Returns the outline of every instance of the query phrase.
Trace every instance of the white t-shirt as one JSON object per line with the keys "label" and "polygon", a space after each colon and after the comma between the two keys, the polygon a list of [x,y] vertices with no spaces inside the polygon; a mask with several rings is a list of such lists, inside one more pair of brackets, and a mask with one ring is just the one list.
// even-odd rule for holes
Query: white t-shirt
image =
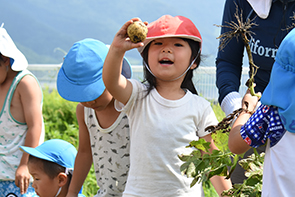
{"label": "white t-shirt", "polygon": [[190,189],[190,185],[193,179],[181,174],[180,167],[183,163],[178,157],[179,154],[190,154],[193,149],[185,147],[193,140],[198,140],[199,138],[209,134],[203,130],[208,126],[217,124],[217,120],[209,102],[200,96],[194,95],[191,92],[187,91],[184,97],[178,100],[169,100],[164,98],[154,89],[146,97],[146,86],[139,82],[131,79],[133,87],[132,95],[125,107],[116,100],[115,105],[118,111],[123,110],[127,115],[129,119],[130,129],[130,163],[130,169],[125,190],[123,196],[128,197],[133,196],[149,197],[153,196],[157,197],[180,196],[187,197],[194,196],[204,196],[202,184],[197,184]]}
{"label": "white t-shirt", "polygon": [[295,139],[295,134],[287,131],[277,144],[270,148],[270,142],[268,139],[265,156],[264,163],[263,174],[263,178],[262,197],[271,197],[269,196],[278,197],[291,197],[295,196],[295,188],[294,190],[295,182],[294,178],[295,174],[295,163],[294,148],[293,150]]}

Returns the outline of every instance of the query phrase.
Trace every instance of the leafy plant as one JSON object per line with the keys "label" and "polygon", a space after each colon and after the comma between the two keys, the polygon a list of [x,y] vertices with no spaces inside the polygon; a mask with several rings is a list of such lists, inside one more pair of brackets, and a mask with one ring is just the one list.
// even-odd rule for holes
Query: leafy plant
{"label": "leafy plant", "polygon": [[[195,179],[191,182],[191,187],[198,183],[202,182],[205,184],[209,184],[210,178],[215,175],[226,176],[227,174],[227,166],[231,166],[232,164],[228,153],[224,153],[219,150],[213,150],[212,154],[209,153],[210,143],[205,141],[204,139],[201,139],[197,141],[193,141],[186,147],[194,147],[197,149],[192,151],[190,155],[179,155],[180,159],[185,162],[180,168],[182,173],[187,175],[187,177]],[[201,151],[207,152],[203,156],[201,153]]]}
{"label": "leafy plant", "polygon": [[[245,168],[245,176],[248,178],[241,184],[234,184],[232,188],[226,191],[221,195],[238,197],[251,196],[261,196],[264,153],[260,154],[260,155],[256,152],[249,157],[238,162],[239,158],[243,155],[237,155],[232,153],[223,145],[224,148],[220,150],[214,150],[211,154],[209,151],[210,142],[207,142],[203,139],[201,139],[197,141],[193,141],[186,147],[194,147],[195,149],[188,155],[179,155],[179,158],[184,162],[180,169],[183,174],[190,178],[194,178],[191,184],[191,188],[197,183],[203,183],[203,187],[206,188],[211,187],[210,178],[214,176],[226,176],[226,178],[230,178],[231,173],[232,173],[237,165],[241,165],[244,170]],[[220,141],[227,142],[226,138],[228,138],[228,134],[221,131],[219,131],[214,134],[214,139],[220,139]],[[205,152],[202,156],[201,151]]]}
{"label": "leafy plant", "polygon": [[245,170],[245,175],[248,179],[244,180],[243,184],[234,184],[232,188],[228,190],[223,192],[223,195],[228,196],[239,196],[243,197],[244,196],[259,197],[261,196],[262,186],[263,164],[264,158],[264,153],[261,153],[260,156],[257,152],[245,159],[240,160],[239,163]]}

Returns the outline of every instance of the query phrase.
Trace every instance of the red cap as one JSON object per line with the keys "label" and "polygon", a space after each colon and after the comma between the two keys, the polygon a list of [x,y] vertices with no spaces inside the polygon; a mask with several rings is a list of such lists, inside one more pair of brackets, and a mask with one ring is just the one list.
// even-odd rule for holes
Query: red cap
{"label": "red cap", "polygon": [[202,39],[200,34],[198,30],[194,24],[191,20],[185,17],[181,16],[177,16],[173,17],[169,15],[164,15],[157,20],[149,24],[148,25],[148,33],[146,38],[143,42],[144,46],[138,48],[138,52],[142,53],[145,47],[152,41],[158,38],[174,37],[185,38],[193,40],[200,43],[200,48],[202,43]]}

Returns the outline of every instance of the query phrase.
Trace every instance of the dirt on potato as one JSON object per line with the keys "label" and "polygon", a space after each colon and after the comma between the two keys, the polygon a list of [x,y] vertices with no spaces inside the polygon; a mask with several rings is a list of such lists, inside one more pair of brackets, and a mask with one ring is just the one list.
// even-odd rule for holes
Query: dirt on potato
{"label": "dirt on potato", "polygon": [[146,25],[142,22],[140,21],[136,21],[134,22],[128,26],[127,31],[127,33],[131,41],[131,42],[136,43],[144,41],[146,38],[148,30]]}

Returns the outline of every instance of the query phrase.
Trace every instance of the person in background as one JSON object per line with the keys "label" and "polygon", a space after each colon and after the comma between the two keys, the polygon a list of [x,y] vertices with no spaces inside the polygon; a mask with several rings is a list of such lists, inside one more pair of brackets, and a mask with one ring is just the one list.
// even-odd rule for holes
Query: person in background
{"label": "person in background", "polygon": [[[37,196],[42,197],[65,197],[68,191],[68,188],[70,184],[74,168],[74,164],[77,151],[75,147],[70,143],[60,139],[52,139],[46,141],[42,144],[35,148],[24,146],[20,146],[20,149],[28,154],[29,154],[28,167],[30,174],[33,176],[34,180],[32,185],[35,189]],[[78,197],[86,197],[81,194],[82,190],[80,186]]]}
{"label": "person in background", "polygon": [[[281,42],[290,30],[290,28],[294,22],[295,0],[226,0],[223,13],[222,25],[228,25],[228,23],[233,22],[238,23],[235,17],[236,10],[238,10],[242,17],[242,22],[249,20],[256,24],[249,29],[252,33],[249,42],[251,51],[255,65],[259,67],[258,71],[254,78],[256,84],[255,91],[263,93],[264,90],[269,81],[271,70],[277,50]],[[232,113],[233,111],[242,107],[241,96],[239,92],[243,62],[244,51],[245,47],[242,38],[241,37],[231,39],[226,45],[220,47],[216,60],[216,85],[219,92],[219,96],[218,100],[222,109],[225,113],[226,116]],[[242,183],[245,178],[244,171],[238,164],[231,177],[232,183]],[[221,34],[231,31],[232,29],[226,27],[222,27]],[[244,158],[245,158],[252,154],[253,150],[251,149],[245,153]],[[258,147],[257,151],[260,153],[264,151],[265,147]]]}
{"label": "person in background", "polygon": [[[105,87],[102,78],[102,72],[104,61],[108,51],[108,47],[100,41],[88,38],[77,42],[72,46],[65,58],[57,78],[57,88],[60,95],[65,99],[70,101],[79,102],[76,109],[76,114],[79,126],[79,144],[78,151],[75,163],[75,169],[67,197],[73,196],[77,196],[79,189],[83,184],[93,162],[97,184],[100,187],[95,197],[112,196],[121,196],[125,188],[130,163],[129,158],[129,124],[126,114],[115,110],[114,105],[114,99]],[[132,71],[128,60],[124,58],[122,74],[126,77],[131,79]]]}
{"label": "person in background", "polygon": [[266,144],[266,149],[263,170],[263,177],[262,196],[272,197],[285,196],[295,196],[295,189],[294,191],[295,180],[293,175],[295,171],[295,160],[293,147],[295,139],[295,101],[294,97],[295,89],[295,29],[293,29],[284,39],[280,45],[275,60],[271,74],[270,80],[261,97],[261,104],[257,110],[252,114],[259,99],[255,96],[251,96],[248,90],[243,99],[243,103],[248,102],[248,109],[244,103],[245,112],[241,113],[235,122],[230,132],[228,144],[230,149],[233,153],[240,154],[245,152],[251,147],[255,148]]}
{"label": "person in background", "polygon": [[[193,150],[185,147],[192,141],[202,138],[211,143],[210,151],[216,148],[209,132],[204,131],[207,126],[216,124],[217,120],[209,102],[197,95],[197,92],[192,81],[193,71],[199,66],[202,41],[199,31],[191,20],[182,16],[173,17],[166,14],[148,25],[148,32],[147,37],[143,42],[132,43],[127,35],[127,29],[130,24],[141,19],[134,18],[124,24],[115,36],[105,61],[103,72],[103,79],[107,89],[116,98],[115,105],[117,110],[126,112],[130,122],[130,140],[131,144],[130,151],[130,169],[123,197],[138,196],[146,197],[155,196],[204,196],[201,184],[197,184],[193,187],[189,187],[193,179],[182,175],[179,168],[183,162],[178,158],[179,154],[189,153]],[[125,52],[136,47],[144,59],[145,71],[145,83],[132,79],[127,79],[121,73],[122,67],[121,65]],[[231,187],[230,181],[215,175],[211,180],[219,196],[222,191]]]}
{"label": "person in background", "polygon": [[28,171],[27,165],[28,157],[29,155],[19,150],[20,145],[35,147],[44,141],[44,127],[42,113],[42,107],[43,97],[41,87],[36,77],[31,72],[26,69],[28,67],[28,63],[25,57],[17,48],[2,24],[0,28],[0,194],[6,196],[30,196],[34,194],[34,190],[31,186],[30,181],[31,176]]}

